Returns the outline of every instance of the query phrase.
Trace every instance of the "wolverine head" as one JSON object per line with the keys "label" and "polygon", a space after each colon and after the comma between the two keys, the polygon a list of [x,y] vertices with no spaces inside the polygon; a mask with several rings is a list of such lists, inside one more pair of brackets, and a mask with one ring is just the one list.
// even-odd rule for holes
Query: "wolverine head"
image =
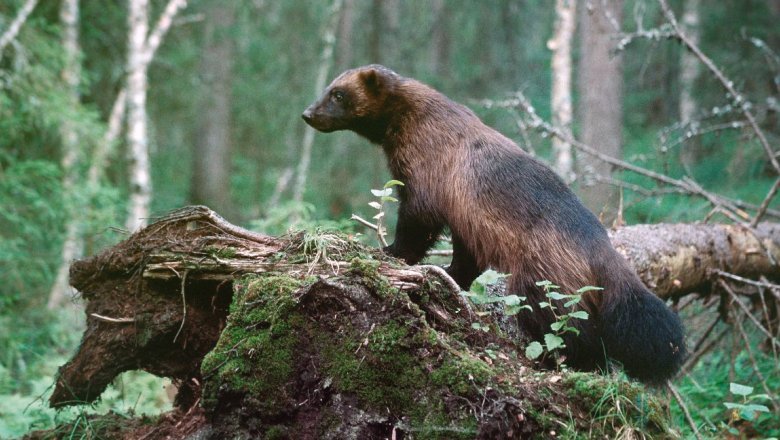
{"label": "wolverine head", "polygon": [[312,127],[322,132],[331,132],[339,130],[352,130],[371,139],[370,132],[375,131],[385,109],[385,102],[394,85],[400,80],[399,76],[391,70],[381,65],[368,65],[343,72],[326,88],[321,97],[304,111],[302,116],[306,123]]}

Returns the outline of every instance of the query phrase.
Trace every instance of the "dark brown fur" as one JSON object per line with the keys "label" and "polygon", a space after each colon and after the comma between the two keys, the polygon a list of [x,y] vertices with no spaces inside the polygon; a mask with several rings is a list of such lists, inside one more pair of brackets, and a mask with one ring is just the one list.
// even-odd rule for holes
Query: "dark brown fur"
{"label": "dark brown fur", "polygon": [[649,382],[661,381],[676,372],[685,356],[680,320],[644,286],[625,260],[613,249],[603,227],[550,168],[525,153],[510,140],[489,127],[470,110],[420,82],[400,76],[381,66],[373,65],[343,72],[326,90],[321,99],[304,112],[304,120],[319,131],[351,130],[382,146],[394,178],[402,181],[396,241],[385,250],[413,265],[422,259],[445,225],[453,235],[454,256],[448,271],[465,290],[486,267],[510,274],[509,291],[527,297],[535,312],[519,316],[522,324],[534,338],[542,338],[555,318],[548,310],[538,308],[538,303],[547,299],[534,282],[549,279],[567,293],[587,285],[604,287],[605,291],[587,293],[581,306],[589,313],[589,320],[575,320],[581,335],[566,335],[566,354],[570,365],[584,370],[606,365],[606,357],[622,362],[628,374]]}

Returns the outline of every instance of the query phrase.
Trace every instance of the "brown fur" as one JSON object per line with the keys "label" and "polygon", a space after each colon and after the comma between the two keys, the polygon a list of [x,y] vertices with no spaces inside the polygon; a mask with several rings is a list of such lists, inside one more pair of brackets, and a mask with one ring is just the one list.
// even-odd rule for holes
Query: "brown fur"
{"label": "brown fur", "polygon": [[382,146],[393,177],[406,184],[400,190],[401,202],[395,242],[385,250],[413,264],[421,260],[445,225],[453,234],[454,256],[448,271],[466,289],[480,272],[489,267],[512,274],[508,284],[511,292],[527,296],[535,311],[520,318],[525,328],[537,339],[550,332],[549,325],[555,318],[549,310],[538,307],[538,302],[548,300],[534,282],[547,279],[560,286],[565,294],[587,285],[604,287],[605,291],[587,293],[580,307],[589,312],[589,320],[573,320],[580,331],[580,336],[566,335],[566,353],[572,366],[589,370],[605,364],[605,353],[625,363],[627,372],[648,381],[659,380],[675,372],[683,358],[682,331],[678,318],[647,290],[622,257],[612,248],[604,229],[551,170],[518,148],[512,141],[484,124],[472,111],[418,81],[402,77],[381,66],[367,66],[345,72],[333,81],[321,99],[304,112],[305,121],[322,132],[349,129]]}

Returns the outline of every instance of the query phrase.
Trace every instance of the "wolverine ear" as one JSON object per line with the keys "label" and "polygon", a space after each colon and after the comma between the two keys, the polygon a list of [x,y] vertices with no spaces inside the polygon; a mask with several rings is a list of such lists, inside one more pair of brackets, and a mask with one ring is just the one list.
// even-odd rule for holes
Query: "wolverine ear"
{"label": "wolverine ear", "polygon": [[367,92],[375,95],[380,93],[387,85],[391,78],[391,71],[383,66],[373,65],[365,69],[361,74],[361,80]]}

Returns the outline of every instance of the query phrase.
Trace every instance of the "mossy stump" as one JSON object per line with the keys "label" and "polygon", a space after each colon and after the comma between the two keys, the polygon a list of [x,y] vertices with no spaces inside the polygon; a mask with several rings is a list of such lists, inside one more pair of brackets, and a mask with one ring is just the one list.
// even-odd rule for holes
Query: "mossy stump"
{"label": "mossy stump", "polygon": [[[613,376],[540,370],[522,356],[524,343],[507,331],[499,312],[477,312],[432,271],[405,265],[335,233],[301,233],[275,239],[232,226],[205,207],[188,207],[173,213],[100,254],[72,265],[71,282],[85,297],[88,326],[78,353],[62,368],[50,404],[57,407],[96,400],[111,380],[125,370],[140,369],[173,379],[179,387],[175,410],[151,424],[129,423],[112,431],[108,438],[130,438],[391,439],[607,438],[626,433],[648,434],[656,438],[673,437],[658,398],[641,386]],[[59,430],[31,433],[31,438],[57,437]]]}

